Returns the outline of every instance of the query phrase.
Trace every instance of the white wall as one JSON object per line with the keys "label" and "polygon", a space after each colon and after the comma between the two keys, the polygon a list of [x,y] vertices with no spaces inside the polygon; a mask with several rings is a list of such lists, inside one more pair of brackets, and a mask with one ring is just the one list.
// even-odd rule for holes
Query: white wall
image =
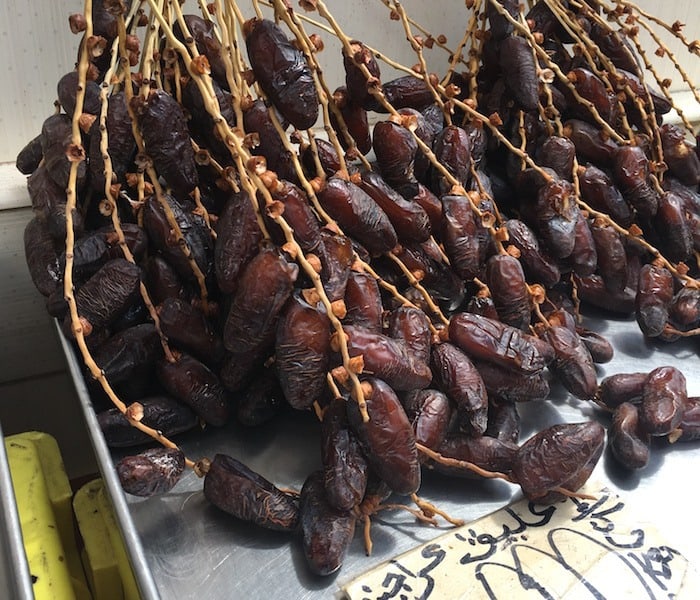
{"label": "white wall", "polygon": [[[4,0],[0,5],[0,22],[3,26],[0,36],[0,55],[4,59],[0,75],[0,163],[14,160],[19,149],[40,130],[41,123],[53,110],[56,82],[61,75],[73,68],[78,38],[70,33],[67,18],[70,13],[83,11],[81,0]],[[328,6],[349,35],[356,37],[408,65],[414,64],[416,60],[404,38],[401,23],[387,19],[388,10],[377,0],[325,0]],[[404,0],[403,5],[408,13],[435,35],[442,33],[447,36],[449,47],[456,47],[461,37],[468,17],[464,0]],[[669,1],[639,0],[639,5],[672,21],[677,19],[688,24],[686,34],[691,39],[700,38],[700,21],[697,17],[696,3],[691,0],[673,0]],[[326,37],[327,49],[324,55],[324,66],[329,83],[333,86],[341,83],[339,51]],[[678,55],[696,81],[700,81],[700,60],[677,48]],[[426,52],[433,69],[439,71],[447,55],[439,49]],[[187,0],[185,8],[194,12],[198,3]],[[677,86],[681,82],[671,68],[668,74]],[[247,15],[252,15],[247,1],[239,0]],[[297,0],[291,0],[296,7]]]}

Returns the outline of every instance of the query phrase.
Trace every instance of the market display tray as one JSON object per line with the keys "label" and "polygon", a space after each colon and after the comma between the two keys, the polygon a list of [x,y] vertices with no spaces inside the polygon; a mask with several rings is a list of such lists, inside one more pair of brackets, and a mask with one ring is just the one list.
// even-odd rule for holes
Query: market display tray
{"label": "market display tray", "polygon": [[[123,494],[112,465],[121,455],[108,449],[98,426],[82,376],[83,371],[73,349],[57,327],[76,386],[87,427],[107,490],[110,494],[142,597],[149,599],[281,597],[308,600],[341,596],[341,587],[374,566],[438,536],[448,529],[447,524],[437,528],[420,524],[404,511],[382,512],[375,517],[372,528],[373,554],[366,557],[362,536],[357,532],[343,567],[335,576],[322,578],[312,575],[305,565],[300,538],[239,522],[210,505],[202,495],[202,481],[190,470],[168,494],[144,499]],[[653,442],[650,463],[640,472],[624,472],[606,452],[590,478],[619,493],[633,509],[651,523],[696,567],[700,566],[700,551],[695,472],[700,460],[700,442],[670,444],[658,438]],[[290,412],[258,429],[247,429],[235,424],[186,434],[176,439],[187,455],[194,460],[220,452],[234,456],[281,487],[300,489],[307,474],[320,466],[318,427],[313,415]],[[583,324],[607,337],[615,347],[614,361],[599,367],[599,380],[611,373],[649,371],[660,365],[675,365],[687,378],[689,395],[700,395],[700,364],[697,340],[690,338],[669,345],[644,339],[633,319],[588,312]],[[457,479],[426,472],[419,494],[452,515],[470,522],[496,510],[521,496],[518,488],[502,481]],[[522,425],[521,441],[551,424],[597,419],[607,425],[609,419],[594,405],[578,401],[555,383],[548,401],[521,405]]]}

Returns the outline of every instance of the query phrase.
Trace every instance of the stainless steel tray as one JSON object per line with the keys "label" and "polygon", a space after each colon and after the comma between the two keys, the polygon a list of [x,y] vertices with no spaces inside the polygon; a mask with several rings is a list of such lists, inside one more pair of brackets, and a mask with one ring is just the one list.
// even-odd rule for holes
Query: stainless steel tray
{"label": "stainless steel tray", "polygon": [[0,426],[0,588],[7,597],[16,600],[32,600],[34,596],[29,568],[25,552],[19,516],[14,492],[2,428]]}
{"label": "stainless steel tray", "polygon": [[[375,518],[372,533],[374,553],[367,558],[361,536],[357,534],[343,567],[335,577],[317,578],[308,572],[298,538],[241,523],[210,505],[202,496],[202,482],[190,471],[168,495],[146,499],[125,496],[113,472],[113,462],[120,456],[109,452],[96,422],[79,367],[68,344],[63,342],[100,465],[128,546],[136,577],[145,598],[222,598],[279,597],[305,599],[329,598],[340,594],[340,587],[375,565],[439,535],[445,530],[419,524],[405,512],[381,513]],[[650,464],[640,473],[625,473],[605,454],[592,476],[622,494],[633,509],[655,524],[673,546],[700,567],[700,547],[696,542],[698,532],[695,517],[697,506],[694,466],[700,463],[700,442],[670,445],[663,440],[654,440]],[[195,459],[221,452],[233,455],[282,487],[300,488],[307,474],[319,466],[318,426],[311,415],[292,414],[260,429],[247,429],[234,425],[186,435],[177,440],[188,456]],[[697,340],[685,340],[669,345],[644,340],[633,320],[588,317],[585,325],[604,334],[617,348],[614,360],[600,368],[600,378],[615,372],[648,371],[657,366],[671,364],[680,368],[686,376],[690,395],[700,395],[700,362],[697,351]],[[458,480],[427,473],[419,494],[455,516],[470,521],[504,506],[519,494],[517,488],[501,481]],[[555,384],[549,401],[521,406],[523,421],[522,440],[552,423],[606,418],[592,405],[575,400]]]}

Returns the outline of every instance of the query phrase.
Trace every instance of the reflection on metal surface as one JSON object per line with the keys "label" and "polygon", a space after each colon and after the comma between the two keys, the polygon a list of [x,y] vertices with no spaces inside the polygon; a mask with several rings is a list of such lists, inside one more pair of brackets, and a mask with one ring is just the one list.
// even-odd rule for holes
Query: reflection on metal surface
{"label": "reflection on metal surface", "polygon": [[[281,597],[310,600],[337,596],[344,585],[378,564],[433,539],[448,529],[417,524],[407,512],[379,513],[373,523],[374,553],[367,558],[361,536],[357,535],[339,574],[322,579],[308,572],[298,536],[268,531],[238,521],[214,508],[202,496],[202,481],[190,471],[168,495],[150,498],[124,497],[112,471],[112,461],[120,457],[109,454],[90,408],[77,364],[66,347],[99,459],[134,562],[135,575],[146,591],[145,597],[156,597],[155,586],[163,599],[205,598],[209,600],[255,597]],[[629,498],[635,509],[644,512],[657,528],[693,564],[700,565],[700,549],[694,540],[695,488],[690,474],[693,462],[700,459],[700,442],[671,446],[665,441],[654,440],[650,463],[642,473],[624,472],[605,454],[592,477]],[[320,466],[318,426],[312,413],[294,413],[290,411],[261,429],[246,429],[235,424],[186,434],[177,440],[188,456],[194,460],[220,452],[234,456],[279,486],[300,489],[307,474]],[[700,366],[695,339],[667,345],[645,341],[632,320],[588,319],[585,325],[607,336],[618,351],[614,361],[599,369],[599,378],[617,372],[649,371],[659,365],[674,364],[686,374],[690,395],[700,395]],[[518,493],[517,488],[502,481],[453,479],[427,472],[419,494],[455,516],[471,522],[508,504]],[[594,406],[575,400],[554,383],[549,401],[521,406],[523,439],[552,424],[565,421],[572,422],[595,418],[607,425],[608,418]]]}

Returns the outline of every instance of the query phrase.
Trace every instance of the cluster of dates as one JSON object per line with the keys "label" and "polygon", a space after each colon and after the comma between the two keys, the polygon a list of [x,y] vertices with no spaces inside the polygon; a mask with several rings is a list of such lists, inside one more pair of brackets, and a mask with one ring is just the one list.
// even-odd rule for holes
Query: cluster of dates
{"label": "cluster of dates", "polygon": [[[123,31],[126,3],[92,2],[93,48],[120,42],[129,60],[109,63],[109,53],[93,52],[80,117],[83,155],[71,136],[79,73],[67,73],[57,85],[62,111],[46,119],[41,134],[18,155],[36,215],[25,230],[25,253],[32,278],[66,333],[84,339],[89,357],[86,376],[106,439],[114,447],[137,446],[152,439],[134,421],[167,438],[205,423],[218,428],[234,417],[248,426],[261,426],[287,406],[320,416],[322,470],[309,476],[299,496],[280,490],[231,456],[220,454],[196,463],[208,500],[235,516],[276,529],[301,531],[312,570],[325,575],[339,568],[358,519],[367,519],[390,494],[412,495],[419,491],[422,467],[459,475],[496,474],[520,485],[529,498],[543,502],[579,489],[603,452],[604,428],[596,422],[554,426],[521,443],[517,402],[546,400],[552,375],[580,400],[601,400],[595,365],[613,357],[606,339],[580,326],[575,299],[636,316],[645,335],[671,340],[700,325],[700,290],[691,278],[693,254],[700,249],[700,160],[680,128],[655,123],[672,105],[644,85],[638,65],[629,63],[626,42],[602,26],[596,10],[585,4],[565,15],[601,48],[618,73],[604,80],[595,72],[609,67],[566,49],[574,40],[546,2],[536,2],[527,17],[530,38],[518,30],[518,3],[485,2],[490,27],[483,38],[478,74],[451,72],[450,94],[439,103],[435,81],[418,73],[383,82],[375,54],[359,40],[344,40],[345,85],[326,95],[321,89],[305,36],[290,41],[279,24],[258,17],[241,24],[251,70],[233,70],[211,20],[190,14],[166,27],[157,54],[161,86],[132,74],[104,96],[105,75],[138,60],[139,40]],[[127,492],[143,495],[165,492],[176,483],[188,461],[178,448],[158,448],[122,460],[116,468]],[[612,427],[613,450],[636,469],[645,435],[674,435],[694,404],[685,399],[662,434],[638,425],[634,404],[617,406]],[[641,408],[676,402],[677,388],[651,373],[640,385]],[[330,101],[329,141],[301,133],[315,124],[324,101]],[[653,179],[660,149],[669,171],[660,188]],[[565,80],[549,85],[540,75],[544,69],[562,72]],[[621,122],[635,135],[619,142],[606,130],[623,131]],[[261,90],[258,100],[241,93],[254,80]],[[367,112],[389,113],[370,130]],[[128,406],[109,409],[111,391]],[[66,256],[67,221],[76,240]],[[547,51],[537,63],[533,43]],[[74,298],[67,297],[64,284],[69,275]],[[361,158],[373,150],[376,164]]]}

